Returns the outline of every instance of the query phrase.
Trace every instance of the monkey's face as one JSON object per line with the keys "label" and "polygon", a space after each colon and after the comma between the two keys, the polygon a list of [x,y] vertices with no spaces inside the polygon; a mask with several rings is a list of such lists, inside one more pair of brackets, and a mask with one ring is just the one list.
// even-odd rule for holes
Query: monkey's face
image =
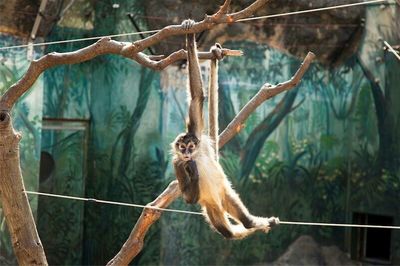
{"label": "monkey's face", "polygon": [[198,151],[198,147],[199,141],[195,135],[188,133],[183,135],[178,136],[176,140],[175,139],[174,149],[179,158],[184,161],[188,161],[192,160],[195,155]]}

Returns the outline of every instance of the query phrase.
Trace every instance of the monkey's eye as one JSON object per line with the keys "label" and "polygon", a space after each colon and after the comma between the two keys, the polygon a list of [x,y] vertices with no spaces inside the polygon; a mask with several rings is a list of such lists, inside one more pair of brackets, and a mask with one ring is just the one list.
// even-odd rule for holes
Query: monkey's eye
{"label": "monkey's eye", "polygon": [[181,143],[178,147],[180,151],[181,149],[181,151],[185,150],[186,146],[182,144]]}
{"label": "monkey's eye", "polygon": [[191,143],[188,145],[188,149],[191,150],[193,150],[195,147],[195,145]]}

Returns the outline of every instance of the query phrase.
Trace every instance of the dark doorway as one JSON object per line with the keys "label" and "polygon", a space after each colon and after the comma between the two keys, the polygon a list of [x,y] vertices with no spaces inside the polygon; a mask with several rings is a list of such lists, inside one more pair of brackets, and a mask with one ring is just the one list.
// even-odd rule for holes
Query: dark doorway
{"label": "dark doorway", "polygon": [[[385,264],[390,263],[391,261],[391,242],[392,229],[366,228],[354,228],[352,231],[352,255],[353,259]],[[393,217],[389,216],[377,215],[362,213],[353,213],[353,222],[357,224],[379,225],[388,226],[393,225]]]}

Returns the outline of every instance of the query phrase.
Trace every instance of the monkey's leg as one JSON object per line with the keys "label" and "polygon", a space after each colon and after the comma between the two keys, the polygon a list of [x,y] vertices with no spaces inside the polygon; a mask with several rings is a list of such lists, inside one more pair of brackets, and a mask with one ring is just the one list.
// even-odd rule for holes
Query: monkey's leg
{"label": "monkey's leg", "polygon": [[223,209],[213,205],[206,206],[206,213],[210,223],[218,232],[228,239],[240,239],[245,237],[255,232],[256,228],[247,229],[240,224],[236,225],[231,224],[228,219]]}
{"label": "monkey's leg", "polygon": [[259,217],[251,215],[241,200],[239,196],[233,189],[229,188],[226,192],[224,206],[227,212],[235,219],[241,222],[245,228],[249,229],[251,228],[257,230],[262,230],[268,233],[270,226],[275,225],[279,223],[279,219],[272,217],[269,218],[265,217]]}

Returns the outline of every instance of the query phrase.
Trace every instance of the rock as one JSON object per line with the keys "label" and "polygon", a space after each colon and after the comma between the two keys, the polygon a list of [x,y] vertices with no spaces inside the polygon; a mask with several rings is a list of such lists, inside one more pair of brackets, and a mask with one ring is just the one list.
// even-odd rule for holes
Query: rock
{"label": "rock", "polygon": [[291,244],[285,253],[274,262],[273,261],[272,265],[324,265],[328,266],[345,265],[358,265],[357,263],[349,259],[345,253],[341,251],[338,247],[334,246],[324,247],[326,246],[321,246],[310,236],[305,235],[301,236]]}

